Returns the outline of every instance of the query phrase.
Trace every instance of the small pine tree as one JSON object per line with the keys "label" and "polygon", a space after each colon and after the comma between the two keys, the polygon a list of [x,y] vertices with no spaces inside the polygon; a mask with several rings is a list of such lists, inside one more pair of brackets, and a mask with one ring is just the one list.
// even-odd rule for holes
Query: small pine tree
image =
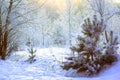
{"label": "small pine tree", "polygon": [[28,48],[29,54],[30,52],[29,59],[27,61],[31,63],[32,63],[37,60],[35,59],[34,59],[36,55],[35,56],[35,52],[38,50],[33,50],[33,48],[29,49]]}
{"label": "small pine tree", "polygon": [[[114,39],[111,34],[111,37],[110,37],[112,41],[108,41],[106,44],[110,42],[110,47],[109,46],[103,47],[99,47],[100,38],[101,34],[105,31],[105,25],[103,24],[103,20],[99,21],[98,22],[97,17],[95,14],[94,17],[93,21],[89,21],[91,20],[89,18],[85,20],[83,26],[82,26],[84,37],[78,36],[77,41],[78,39],[78,43],[77,46],[74,46],[70,48],[73,52],[73,53],[77,53],[78,54],[71,57],[68,57],[67,60],[68,60],[67,62],[63,62],[63,64],[62,68],[68,70],[71,68],[76,69],[78,73],[84,73],[85,76],[92,76],[99,73],[104,67],[106,65],[109,63],[107,59],[105,59],[108,56],[109,52],[110,54],[112,53],[113,54],[115,53],[117,49],[114,49],[117,44],[117,38]],[[110,62],[111,64],[117,60],[116,56],[112,55],[109,56],[112,56],[114,59]],[[103,63],[102,59],[104,59],[106,60],[104,62],[106,63]],[[116,45],[111,48],[111,47],[113,44]],[[111,49],[110,53],[109,51]],[[106,39],[108,40],[107,37]],[[103,50],[106,49],[105,51]]]}
{"label": "small pine tree", "polygon": [[104,43],[105,47],[104,45],[105,53],[102,57],[101,60],[101,64],[106,64],[111,65],[112,63],[117,61],[117,52],[118,46],[116,45],[120,44],[118,42],[118,37],[113,35],[113,31],[110,31],[109,35],[106,30],[105,32],[105,36],[106,42]]}
{"label": "small pine tree", "polygon": [[27,49],[30,54],[28,60],[26,61],[32,63],[37,60],[35,59],[34,59],[36,55],[35,54],[37,50],[34,50],[32,46],[31,46],[31,42],[27,43],[30,45],[30,47],[31,48]]}

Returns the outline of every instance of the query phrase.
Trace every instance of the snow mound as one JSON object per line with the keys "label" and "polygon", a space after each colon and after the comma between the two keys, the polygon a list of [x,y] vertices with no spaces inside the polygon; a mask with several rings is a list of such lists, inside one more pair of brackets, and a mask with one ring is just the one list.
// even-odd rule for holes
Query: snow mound
{"label": "snow mound", "polygon": [[36,57],[35,57],[37,61],[31,64],[27,62],[24,62],[28,59],[29,53],[26,51],[22,51],[14,52],[13,54],[8,60],[4,61],[0,61],[0,80],[119,80],[120,78],[120,71],[119,73],[120,67],[120,61],[119,61],[109,69],[100,74],[98,77],[89,78],[81,77],[75,77],[77,78],[71,77],[67,77],[64,75],[71,74],[72,74],[73,70],[69,71],[62,70],[62,68],[60,66],[61,62],[64,60],[65,56],[66,56],[70,55],[70,51],[69,49],[59,48],[46,48],[44,49],[38,49],[36,53]]}

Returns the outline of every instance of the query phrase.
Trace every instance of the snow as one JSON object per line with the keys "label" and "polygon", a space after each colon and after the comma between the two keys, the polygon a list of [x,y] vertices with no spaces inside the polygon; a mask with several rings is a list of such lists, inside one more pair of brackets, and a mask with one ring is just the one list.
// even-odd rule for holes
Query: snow
{"label": "snow", "polygon": [[28,59],[28,57],[29,53],[26,51],[21,51],[13,52],[13,54],[8,60],[4,61],[0,60],[0,80],[119,80],[120,78],[120,61],[119,61],[114,65],[105,71],[101,73],[100,74],[98,77],[87,78],[85,77],[67,77],[68,74],[73,74],[73,70],[72,69],[67,72],[67,71],[61,69],[60,64],[64,59],[64,57],[69,55],[70,51],[69,49],[61,48],[45,48],[43,49],[38,49],[36,53],[36,57],[34,57],[38,60],[31,64],[27,62],[24,61]]}

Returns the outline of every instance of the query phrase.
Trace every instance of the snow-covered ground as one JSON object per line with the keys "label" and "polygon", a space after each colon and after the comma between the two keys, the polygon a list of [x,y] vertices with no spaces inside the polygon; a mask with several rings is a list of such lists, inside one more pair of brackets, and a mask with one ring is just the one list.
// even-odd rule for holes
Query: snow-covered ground
{"label": "snow-covered ground", "polygon": [[38,49],[36,53],[36,57],[34,57],[38,60],[31,64],[27,62],[24,61],[27,60],[29,53],[27,51],[23,51],[15,52],[13,54],[8,60],[4,61],[0,61],[0,80],[120,80],[120,61],[117,62],[117,63],[107,70],[103,72],[97,77],[90,78],[80,77],[67,77],[64,75],[71,74],[72,74],[72,72],[68,72],[64,70],[61,69],[60,64],[64,59],[64,57],[69,55],[68,53],[70,52],[69,49],[57,48],[48,48],[44,49]]}

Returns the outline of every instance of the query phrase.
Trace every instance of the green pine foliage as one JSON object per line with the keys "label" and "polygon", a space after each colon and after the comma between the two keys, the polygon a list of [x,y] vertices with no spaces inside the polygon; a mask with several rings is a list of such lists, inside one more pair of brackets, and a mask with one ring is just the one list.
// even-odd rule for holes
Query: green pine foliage
{"label": "green pine foliage", "polygon": [[[62,68],[66,70],[69,70],[71,68],[77,70],[77,73],[81,73],[85,75],[83,76],[92,76],[96,75],[102,71],[102,70],[106,68],[106,65],[112,65],[112,63],[117,61],[117,55],[116,57],[117,52],[115,51],[117,51],[117,47],[116,47],[118,43],[117,41],[117,37],[114,38],[113,36],[113,32],[111,30],[110,34],[106,34],[108,33],[105,30],[106,25],[105,27],[103,20],[101,18],[101,21],[98,20],[96,15],[94,15],[93,21],[89,19],[89,18],[85,20],[83,25],[82,26],[83,31],[81,32],[85,35],[83,36],[78,36],[77,41],[77,46],[73,46],[70,48],[71,50],[74,54],[74,55],[71,56],[67,58],[66,57],[67,61],[65,62],[63,62],[63,64]],[[105,33],[106,41],[107,42],[101,41],[104,42],[104,46],[100,46],[100,39],[104,31]],[[108,37],[109,35],[109,39]],[[78,53],[76,54],[74,53]]]}
{"label": "green pine foliage", "polygon": [[35,54],[37,50],[35,50],[32,48],[28,49],[28,50],[30,54],[28,59],[27,62],[32,63],[36,61],[35,57],[36,55]]}
{"label": "green pine foliage", "polygon": [[112,63],[117,61],[116,55],[117,57],[117,49],[118,49],[117,45],[119,44],[118,41],[118,37],[113,35],[113,31],[110,31],[110,33],[107,33],[107,31],[105,31],[105,35],[106,39],[105,37],[106,41],[104,44],[105,46],[104,45],[105,53],[101,59],[103,61],[100,61],[104,63],[102,64],[107,64],[111,65]]}

